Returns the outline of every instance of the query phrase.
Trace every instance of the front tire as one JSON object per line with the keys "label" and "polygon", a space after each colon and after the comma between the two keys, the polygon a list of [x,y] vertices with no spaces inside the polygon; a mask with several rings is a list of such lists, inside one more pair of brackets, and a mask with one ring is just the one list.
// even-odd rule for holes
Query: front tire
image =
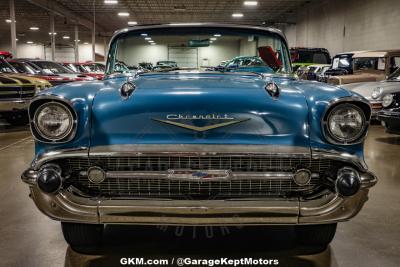
{"label": "front tire", "polygon": [[61,224],[64,237],[66,241],[74,251],[81,253],[88,254],[96,254],[100,251],[101,247],[104,228],[104,224],[88,224],[74,223],[62,222]]}
{"label": "front tire", "polygon": [[305,245],[318,246],[322,246],[327,247],[333,239],[336,233],[337,223],[332,224],[310,225],[304,225],[296,226],[295,231],[297,240],[300,244]]}

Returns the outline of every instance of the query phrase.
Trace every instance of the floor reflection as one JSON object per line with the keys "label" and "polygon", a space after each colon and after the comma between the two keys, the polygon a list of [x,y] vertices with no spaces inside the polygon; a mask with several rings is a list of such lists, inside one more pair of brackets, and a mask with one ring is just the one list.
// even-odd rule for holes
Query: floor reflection
{"label": "floor reflection", "polygon": [[77,266],[88,267],[99,267],[120,266],[120,257],[141,257],[153,259],[165,258],[169,259],[181,257],[202,258],[206,259],[223,257],[234,258],[240,258],[247,257],[279,260],[279,266],[314,267],[336,267],[337,265],[330,249],[303,247],[296,245],[292,227],[248,227],[244,228],[210,227],[184,227],[124,226],[107,226],[104,240],[107,245],[104,249],[102,256],[86,255],[77,253],[70,248],[66,250],[65,267],[73,267]]}

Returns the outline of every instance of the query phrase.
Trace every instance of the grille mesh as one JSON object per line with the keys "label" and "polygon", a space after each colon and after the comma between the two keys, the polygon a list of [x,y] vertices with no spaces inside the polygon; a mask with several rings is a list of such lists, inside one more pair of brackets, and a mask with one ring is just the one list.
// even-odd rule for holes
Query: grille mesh
{"label": "grille mesh", "polygon": [[[163,156],[133,156],[131,157],[109,157],[71,158],[56,162],[63,168],[63,175],[67,174],[71,178],[66,179],[70,184],[84,193],[94,197],[123,198],[143,197],[185,199],[198,198],[202,199],[255,197],[268,196],[290,196],[302,194],[312,191],[321,186],[323,173],[334,163],[327,159],[313,160],[309,158],[301,158],[246,156],[201,156],[197,157],[183,156],[179,157]],[[293,172],[297,169],[302,168],[310,169],[313,173],[318,173],[321,177],[313,177],[308,185],[302,186],[297,185],[290,179],[278,178],[262,179],[243,179],[223,181],[174,181],[163,178],[140,178],[118,177],[108,178],[100,184],[91,183],[84,174],[80,174],[81,171],[86,171],[89,166],[99,166],[107,171],[166,171],[170,169],[189,169],[196,170],[219,169],[228,169],[234,172]]]}

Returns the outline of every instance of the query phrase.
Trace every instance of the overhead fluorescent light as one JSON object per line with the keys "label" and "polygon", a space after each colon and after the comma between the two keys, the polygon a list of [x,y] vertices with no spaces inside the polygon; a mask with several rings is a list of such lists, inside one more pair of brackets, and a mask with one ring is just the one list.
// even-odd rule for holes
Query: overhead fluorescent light
{"label": "overhead fluorescent light", "polygon": [[127,12],[120,12],[119,11],[118,16],[124,17],[128,17],[130,14]]}
{"label": "overhead fluorescent light", "polygon": [[143,38],[148,41],[149,40],[151,40],[151,37],[145,37],[147,38]]}
{"label": "overhead fluorescent light", "polygon": [[5,22],[7,23],[11,23],[12,22],[11,19],[6,19]]}
{"label": "overhead fluorescent light", "polygon": [[154,41],[152,40],[147,41],[150,43],[154,43]]}
{"label": "overhead fluorescent light", "polygon": [[116,0],[104,0],[104,4],[118,4],[118,1]]}
{"label": "overhead fluorescent light", "polygon": [[70,36],[63,36],[63,39],[70,39]]}
{"label": "overhead fluorescent light", "polygon": [[221,34],[214,34],[214,37],[221,37]]}
{"label": "overhead fluorescent light", "polygon": [[244,1],[244,5],[249,6],[257,6],[258,5],[258,1]]}
{"label": "overhead fluorescent light", "polygon": [[212,41],[216,41],[218,39],[214,37],[209,39]]}
{"label": "overhead fluorescent light", "polygon": [[90,44],[87,42],[82,43],[85,45],[86,45]]}
{"label": "overhead fluorescent light", "polygon": [[49,35],[54,35],[52,34],[57,35],[57,34],[58,33],[54,32],[55,33],[49,32]]}
{"label": "overhead fluorescent light", "polygon": [[233,12],[232,17],[239,18],[243,17],[243,14],[241,13],[234,13]]}
{"label": "overhead fluorescent light", "polygon": [[28,41],[25,43],[29,44],[33,44],[33,41]]}
{"label": "overhead fluorescent light", "polygon": [[145,37],[149,35],[146,33],[141,33],[141,36]]}
{"label": "overhead fluorescent light", "polygon": [[33,26],[29,28],[31,29],[29,30],[35,31],[39,30],[39,27]]}
{"label": "overhead fluorescent light", "polygon": [[14,40],[18,41],[20,39],[17,38]]}
{"label": "overhead fluorescent light", "polygon": [[135,21],[128,21],[128,25],[137,25],[137,22]]}

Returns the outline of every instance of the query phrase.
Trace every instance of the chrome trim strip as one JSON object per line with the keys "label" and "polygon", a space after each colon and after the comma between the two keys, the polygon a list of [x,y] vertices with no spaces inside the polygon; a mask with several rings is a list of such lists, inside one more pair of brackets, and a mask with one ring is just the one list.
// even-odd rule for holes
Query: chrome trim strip
{"label": "chrome trim strip", "polygon": [[356,155],[351,154],[344,152],[320,149],[313,149],[312,152],[312,158],[315,159],[331,159],[345,162],[349,162],[357,167],[360,171],[364,172],[368,170],[368,167],[363,158],[361,158]]}
{"label": "chrome trim strip", "polygon": [[101,156],[106,155],[110,156],[117,155],[133,155],[152,154],[165,155],[163,154],[172,155],[209,155],[232,154],[237,154],[244,155],[248,154],[271,155],[294,157],[299,156],[310,156],[311,152],[309,147],[289,146],[265,145],[223,145],[213,144],[211,145],[203,144],[134,144],[132,145],[115,145],[91,147],[89,153],[90,156]]}
{"label": "chrome trim strip", "polygon": [[88,158],[89,154],[89,151],[87,147],[80,147],[76,148],[70,149],[65,149],[47,152],[41,154],[36,156],[36,157],[31,164],[32,169],[37,170],[44,164],[47,162],[58,159],[70,157]]}
{"label": "chrome trim strip", "polygon": [[[147,172],[139,171],[110,171],[106,172],[106,178],[152,178],[174,180],[189,180],[187,181],[200,180],[206,182],[207,179],[188,178],[183,178],[171,176],[170,171],[151,171]],[[289,180],[293,179],[293,173],[289,172],[231,172],[228,177],[224,178],[224,180],[228,180],[257,179],[268,179],[266,180],[272,179]],[[79,175],[87,176],[87,171],[81,171]],[[203,170],[206,172],[214,171],[212,170]],[[316,177],[317,173],[312,177]],[[215,181],[213,178],[209,180]],[[200,170],[194,170],[197,171],[202,171]],[[227,169],[223,171],[228,171]],[[193,170],[190,171],[194,172]]]}

